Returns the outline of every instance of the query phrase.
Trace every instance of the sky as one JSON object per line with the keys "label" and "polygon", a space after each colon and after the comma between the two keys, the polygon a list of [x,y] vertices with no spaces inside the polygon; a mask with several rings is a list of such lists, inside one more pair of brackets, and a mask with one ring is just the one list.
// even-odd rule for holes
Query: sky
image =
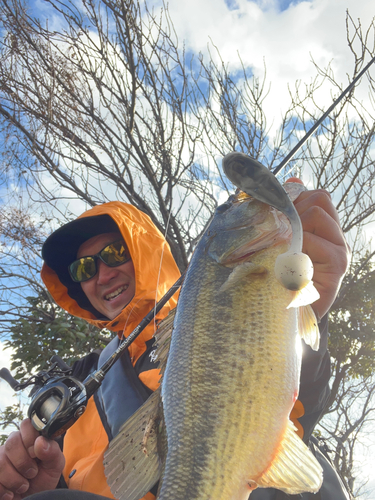
{"label": "sky", "polygon": [[[367,30],[375,14],[375,8],[370,1],[340,0],[319,0],[296,2],[269,0],[250,1],[244,0],[191,0],[187,2],[172,0],[168,2],[171,18],[180,41],[184,40],[187,48],[195,52],[205,53],[210,40],[217,46],[224,62],[228,62],[229,68],[239,69],[239,53],[245,66],[250,66],[255,76],[263,76],[265,63],[267,70],[267,81],[271,83],[271,99],[266,110],[270,120],[272,116],[278,116],[288,100],[288,85],[293,86],[297,80],[308,84],[316,74],[312,59],[321,67],[325,67],[331,62],[337,80],[346,86],[348,82],[347,73],[352,74],[352,60],[346,40],[346,13],[347,9],[354,20],[361,19],[363,31]],[[319,104],[328,107],[331,103],[331,95],[328,91],[321,93]],[[375,42],[372,34],[370,45]],[[159,1],[151,4],[159,5]],[[371,72],[375,76],[375,68]]]}
{"label": "sky", "polygon": [[[29,401],[25,393],[15,393],[11,387],[4,380],[0,378],[0,411],[5,409],[5,407],[21,402],[22,408],[24,408],[24,412],[28,411],[26,407]],[[10,371],[11,359],[11,349],[4,349],[4,344],[0,340],[0,368],[6,368]],[[15,427],[11,426],[4,432],[8,433],[15,430]],[[4,431],[0,429],[0,435]]]}
{"label": "sky", "polygon": [[[10,405],[16,402],[16,398],[13,398],[14,392],[11,388],[5,381],[0,378],[0,410],[2,410],[8,405]],[[10,369],[11,362],[10,357],[11,354],[9,349],[3,349],[4,345],[0,340],[0,368],[5,368]]]}
{"label": "sky", "polygon": [[[375,15],[375,2],[368,0],[313,0],[309,1],[265,0],[252,1],[246,0],[168,0],[169,12],[181,46],[185,43],[186,50],[190,52],[206,54],[210,43],[217,47],[223,60],[233,72],[240,69],[239,53],[244,65],[250,67],[254,75],[262,77],[265,65],[267,69],[267,81],[271,84],[270,97],[267,101],[265,110],[270,124],[273,120],[276,125],[289,101],[288,86],[294,87],[295,83],[310,84],[316,73],[312,58],[321,68],[331,64],[336,79],[345,87],[353,70],[353,61],[346,38],[346,12],[348,11],[355,22],[360,19],[363,32],[367,31]],[[15,400],[11,398],[12,391],[4,382],[0,381],[0,410]],[[329,86],[325,86],[317,95],[319,106],[326,108],[333,102]],[[0,366],[9,366],[9,351],[3,351],[0,344]],[[375,500],[375,480],[367,486],[374,492],[360,498],[364,500]],[[361,85],[358,94],[365,104],[368,100],[366,85]],[[149,0],[148,5],[157,11],[163,4],[158,0]],[[374,48],[374,31],[369,35],[369,46]],[[369,472],[372,459],[368,457],[366,468]],[[370,73],[375,79],[375,64]]]}

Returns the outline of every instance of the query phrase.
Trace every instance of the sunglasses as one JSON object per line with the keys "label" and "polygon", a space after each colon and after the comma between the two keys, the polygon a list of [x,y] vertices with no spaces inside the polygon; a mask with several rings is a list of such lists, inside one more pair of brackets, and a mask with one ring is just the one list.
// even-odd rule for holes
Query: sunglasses
{"label": "sunglasses", "polygon": [[123,240],[121,239],[108,245],[95,255],[81,257],[68,266],[69,273],[73,281],[80,283],[88,280],[94,277],[98,271],[97,260],[98,258],[109,267],[116,267],[128,262],[131,258],[129,251]]}

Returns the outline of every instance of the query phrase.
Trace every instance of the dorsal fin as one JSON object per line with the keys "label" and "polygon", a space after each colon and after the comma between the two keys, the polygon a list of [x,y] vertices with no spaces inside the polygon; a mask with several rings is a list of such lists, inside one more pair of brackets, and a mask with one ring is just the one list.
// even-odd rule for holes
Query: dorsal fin
{"label": "dorsal fin", "polygon": [[[112,493],[119,500],[137,500],[145,495],[156,483],[160,477],[163,458],[159,456],[163,448],[160,441],[165,440],[165,433],[161,400],[159,387],[146,401],[121,427],[119,433],[110,443],[109,448],[104,457],[105,474]],[[163,375],[167,362],[175,312],[175,308],[160,324],[154,336],[156,341],[156,348],[153,352],[153,358],[159,361],[159,369]]]}
{"label": "dorsal fin", "polygon": [[162,376],[164,372],[168,358],[171,338],[173,329],[173,325],[176,311],[174,308],[168,315],[160,324],[157,330],[154,335],[156,347],[153,353],[153,359],[159,361],[159,369]]}
{"label": "dorsal fin", "polygon": [[110,442],[108,451],[104,454],[104,465],[107,482],[115,498],[119,500],[137,500],[145,495],[159,480],[161,472],[161,461],[158,455],[158,435],[163,426],[160,396],[160,389],[157,389],[139,409],[124,423],[116,437]]}

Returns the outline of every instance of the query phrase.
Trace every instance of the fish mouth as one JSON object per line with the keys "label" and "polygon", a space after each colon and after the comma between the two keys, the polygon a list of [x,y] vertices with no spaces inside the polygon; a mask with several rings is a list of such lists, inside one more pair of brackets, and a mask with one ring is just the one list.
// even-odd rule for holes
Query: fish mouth
{"label": "fish mouth", "polygon": [[111,292],[104,296],[104,298],[106,301],[110,301],[116,298],[122,293],[126,290],[128,289],[129,285],[127,284],[121,286],[112,292]]}

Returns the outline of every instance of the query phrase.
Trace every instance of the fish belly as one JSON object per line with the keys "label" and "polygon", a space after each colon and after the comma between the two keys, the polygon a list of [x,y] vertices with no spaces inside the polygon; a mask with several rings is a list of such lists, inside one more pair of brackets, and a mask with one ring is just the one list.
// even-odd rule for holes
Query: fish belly
{"label": "fish belly", "polygon": [[194,273],[180,297],[167,368],[163,379],[162,394],[168,445],[168,450],[159,498],[165,500],[210,499],[225,500],[246,498],[252,485],[270,466],[287,427],[288,417],[297,396],[301,358],[297,338],[297,314],[295,309],[287,309],[292,295],[274,279],[273,266],[276,255],[281,250],[273,250],[260,256],[255,265],[259,264],[261,271],[244,277],[240,282],[220,290],[232,271],[204,258],[189,271]]}

